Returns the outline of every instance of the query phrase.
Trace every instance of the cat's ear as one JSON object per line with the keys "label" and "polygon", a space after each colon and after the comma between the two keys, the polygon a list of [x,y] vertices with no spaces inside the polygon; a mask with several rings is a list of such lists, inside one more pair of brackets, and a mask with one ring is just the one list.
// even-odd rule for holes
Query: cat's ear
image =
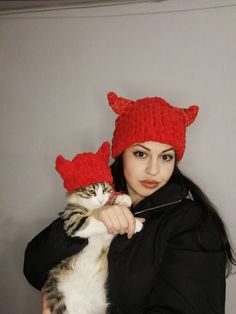
{"label": "cat's ear", "polygon": [[104,142],[98,150],[96,154],[101,156],[101,157],[107,161],[107,163],[109,162],[110,152],[110,144],[107,140],[106,142]]}
{"label": "cat's ear", "polygon": [[134,101],[122,97],[118,97],[114,92],[109,92],[107,95],[108,100],[109,104],[113,110],[113,111],[119,115],[123,114],[124,113],[128,110],[134,106]]}

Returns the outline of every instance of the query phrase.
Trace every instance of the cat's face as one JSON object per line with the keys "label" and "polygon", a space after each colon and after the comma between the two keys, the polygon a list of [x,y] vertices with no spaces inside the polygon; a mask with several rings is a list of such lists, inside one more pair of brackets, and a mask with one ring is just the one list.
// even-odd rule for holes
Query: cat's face
{"label": "cat's face", "polygon": [[68,203],[71,203],[83,206],[84,207],[89,209],[93,209],[101,207],[107,203],[110,196],[113,190],[111,185],[107,183],[104,182],[100,183],[92,184],[84,188],[79,189],[67,194],[67,199]]}

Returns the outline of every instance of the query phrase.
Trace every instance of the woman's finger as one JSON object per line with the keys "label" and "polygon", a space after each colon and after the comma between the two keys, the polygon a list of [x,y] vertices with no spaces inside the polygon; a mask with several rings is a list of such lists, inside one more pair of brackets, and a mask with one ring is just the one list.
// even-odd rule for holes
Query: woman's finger
{"label": "woman's finger", "polygon": [[42,314],[51,314],[51,312],[48,307],[48,304],[46,295],[43,291],[42,289],[41,294],[41,300]]}
{"label": "woman's finger", "polygon": [[128,220],[126,216],[123,212],[122,210],[122,214],[118,215],[118,218],[120,226],[120,232],[119,232],[120,234],[124,234],[128,232],[129,224]]}
{"label": "woman's finger", "polygon": [[103,213],[105,212],[101,212],[100,217],[99,221],[100,219],[103,222],[107,229],[108,233],[113,234],[114,234],[115,229],[114,228],[113,223],[110,218],[108,214],[107,216],[107,212]]}
{"label": "woman's finger", "polygon": [[127,220],[123,213],[121,206],[113,206],[115,207],[108,211],[108,215],[113,225],[114,229],[114,234],[119,234],[122,230],[122,226],[121,221]]}
{"label": "woman's finger", "polygon": [[103,222],[107,228],[108,232],[115,235],[118,234],[122,234],[127,233],[129,239],[132,237],[135,231],[135,226],[136,222],[134,217],[130,210],[130,209],[125,206],[117,205],[106,205],[103,207],[98,209],[96,213],[95,214],[97,219]]}
{"label": "woman's finger", "polygon": [[127,234],[128,239],[130,239],[133,235],[135,231],[135,219],[133,215],[128,208],[124,207],[123,210],[123,211],[128,223],[128,227]]}

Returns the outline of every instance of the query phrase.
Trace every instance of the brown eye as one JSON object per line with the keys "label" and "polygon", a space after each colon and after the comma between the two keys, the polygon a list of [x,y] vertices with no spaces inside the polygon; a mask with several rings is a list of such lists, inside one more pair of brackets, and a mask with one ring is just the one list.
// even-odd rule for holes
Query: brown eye
{"label": "brown eye", "polygon": [[146,157],[146,153],[142,151],[138,151],[134,152],[134,155],[139,158],[145,158]]}
{"label": "brown eye", "polygon": [[171,161],[174,157],[173,156],[169,154],[164,154],[166,155],[162,155],[161,158],[165,161]]}

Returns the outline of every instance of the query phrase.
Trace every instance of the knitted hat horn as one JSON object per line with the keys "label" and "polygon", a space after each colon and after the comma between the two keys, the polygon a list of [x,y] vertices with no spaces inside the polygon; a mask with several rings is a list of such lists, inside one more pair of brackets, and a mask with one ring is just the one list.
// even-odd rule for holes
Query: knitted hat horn
{"label": "knitted hat horn", "polygon": [[168,103],[163,99],[159,97],[142,98],[135,101],[119,97],[113,92],[109,92],[107,96],[109,104],[118,116],[115,123],[115,128],[112,141],[112,157],[115,158],[121,154],[125,150],[132,145],[136,143],[142,143],[146,141],[156,141],[173,146],[176,152],[176,157],[178,161],[182,159],[185,150],[186,134],[186,128],[193,123],[198,113],[198,105],[191,106],[186,109],[175,107]]}
{"label": "knitted hat horn", "polygon": [[109,142],[104,142],[96,153],[87,152],[85,153],[77,154],[71,161],[64,159],[64,157],[60,155],[56,158],[55,167],[61,176],[64,182],[64,186],[67,191],[71,192],[77,189],[93,184],[101,182],[106,182],[112,184],[113,180],[110,168],[108,164],[109,162],[110,150],[110,146]]}

